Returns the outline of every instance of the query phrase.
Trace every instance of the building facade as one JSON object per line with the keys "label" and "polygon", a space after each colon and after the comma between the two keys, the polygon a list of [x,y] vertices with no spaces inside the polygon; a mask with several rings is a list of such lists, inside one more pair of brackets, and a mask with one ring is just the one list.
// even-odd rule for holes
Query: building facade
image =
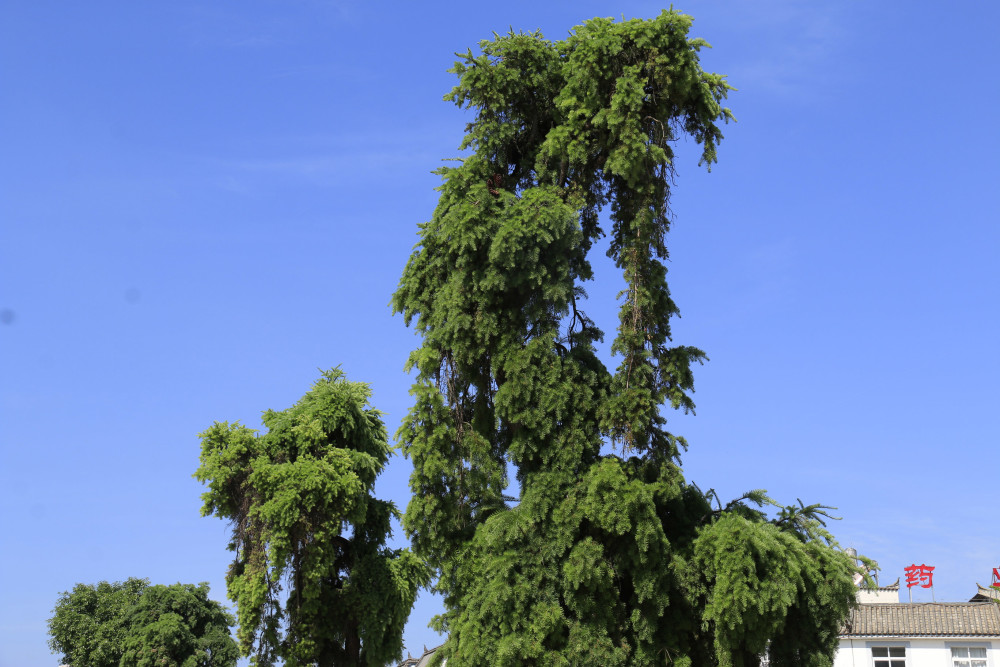
{"label": "building facade", "polygon": [[877,596],[875,591],[859,591],[859,605],[852,613],[841,634],[839,647],[833,667],[1000,667],[1000,605],[995,602],[996,591],[979,586],[979,593],[968,602],[899,603],[898,582],[894,585],[896,600],[891,600],[893,587],[887,587]]}

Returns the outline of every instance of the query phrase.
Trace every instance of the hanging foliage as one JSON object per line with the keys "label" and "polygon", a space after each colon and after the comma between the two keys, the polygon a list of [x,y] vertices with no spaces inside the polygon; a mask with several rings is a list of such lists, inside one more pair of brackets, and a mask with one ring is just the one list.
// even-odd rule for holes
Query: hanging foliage
{"label": "hanging foliage", "polygon": [[419,587],[428,581],[424,564],[408,550],[393,550],[385,546],[396,510],[392,503],[372,497],[375,480],[392,453],[380,412],[369,405],[371,391],[367,384],[347,381],[338,368],[329,371],[289,410],[263,412],[263,435],[238,423],[216,423],[202,434],[201,465],[194,476],[207,485],[202,513],[230,520],[233,528],[229,549],[236,553],[226,578],[229,596],[237,605],[238,641],[253,665],[264,667],[282,660],[287,667],[311,665],[381,667],[402,654],[402,632]]}
{"label": "hanging foliage", "polygon": [[[770,644],[773,664],[830,665],[838,627],[853,601],[852,564],[823,529],[823,506],[787,508],[776,518],[764,511],[772,502],[760,491],[721,507],[683,477],[678,458],[687,443],[667,430],[664,407],[692,411],[693,367],[706,358],[698,348],[672,345],[670,323],[678,311],[667,286],[669,198],[674,176],[674,142],[687,135],[701,145],[701,163],[712,166],[730,111],[721,105],[731,89],[724,77],[701,69],[698,55],[706,42],[688,37],[692,18],[671,10],[651,20],[592,19],[559,42],[535,33],[501,34],[463,55],[453,68],[459,82],[446,99],[472,111],[459,164],[441,169],[440,201],[403,273],[392,305],[423,337],[410,359],[415,403],[397,434],[414,466],[404,524],[417,552],[434,565],[447,611],[435,621],[450,637],[438,655],[452,667],[479,665],[755,665]],[[584,284],[593,277],[588,253],[604,234],[611,240],[608,253],[625,280],[613,349],[618,367],[607,369],[594,350],[603,333],[586,314]],[[507,498],[508,469],[517,474],[519,497]]]}

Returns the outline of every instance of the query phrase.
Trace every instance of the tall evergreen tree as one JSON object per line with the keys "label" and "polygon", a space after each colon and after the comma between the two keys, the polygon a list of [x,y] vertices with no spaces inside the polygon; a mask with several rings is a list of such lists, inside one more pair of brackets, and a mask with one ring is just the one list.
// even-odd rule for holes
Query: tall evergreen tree
{"label": "tall evergreen tree", "polygon": [[295,405],[284,411],[267,410],[262,417],[267,430],[263,435],[240,424],[217,423],[202,434],[201,465],[194,476],[208,485],[202,512],[232,521],[233,532],[229,548],[236,553],[226,578],[229,597],[236,602],[239,646],[255,666],[264,667],[282,661],[287,667],[318,666],[382,667],[402,654],[402,632],[419,587],[427,582],[426,566],[407,549],[390,549],[386,544],[397,511],[392,503],[372,497],[375,479],[389,460],[391,450],[380,412],[369,405],[371,391],[367,384],[347,381],[340,369],[328,370]]}
{"label": "tall evergreen tree", "polygon": [[[668,202],[674,175],[674,141],[688,134],[702,146],[701,163],[712,165],[722,135],[719,125],[733,117],[721,104],[730,88],[723,76],[703,71],[697,55],[706,42],[688,37],[692,18],[670,10],[651,20],[588,20],[563,41],[547,41],[539,33],[498,35],[455,63],[458,84],[446,98],[475,112],[462,146],[468,153],[456,166],[443,168],[440,201],[403,273],[392,304],[423,336],[408,365],[417,371],[413,407],[397,434],[414,466],[404,524],[416,551],[435,566],[446,609],[436,626],[450,635],[441,653],[451,667],[478,665],[755,665],[770,643],[773,664],[830,665],[839,623],[853,601],[852,566],[822,527],[823,506],[789,507],[773,518],[760,508],[772,501],[757,490],[723,507],[684,478],[678,460],[685,441],[667,430],[663,406],[692,411],[693,366],[705,358],[698,348],[671,345],[670,319],[678,313],[666,282]],[[610,236],[609,254],[626,280],[613,350],[619,366],[609,371],[594,350],[603,333],[584,311],[584,283],[593,277],[588,253],[603,234]],[[508,464],[516,473],[520,497],[506,498]]]}

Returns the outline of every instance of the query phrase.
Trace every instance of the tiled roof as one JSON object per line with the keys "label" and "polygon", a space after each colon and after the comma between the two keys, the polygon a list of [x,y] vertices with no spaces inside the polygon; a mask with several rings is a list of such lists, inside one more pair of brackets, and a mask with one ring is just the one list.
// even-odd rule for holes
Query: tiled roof
{"label": "tiled roof", "polygon": [[430,664],[430,662],[434,654],[442,646],[439,646],[429,649],[424,646],[424,651],[420,658],[415,658],[410,656],[399,665],[399,667],[425,667]]}
{"label": "tiled roof", "polygon": [[1000,638],[1000,605],[992,602],[964,602],[960,603],[872,603],[859,605],[853,612],[841,635],[878,637],[889,636],[987,636]]}
{"label": "tiled roof", "polygon": [[899,578],[892,584],[884,586],[878,586],[874,588],[868,589],[864,589],[866,590],[889,591],[898,591],[900,586],[900,579]]}
{"label": "tiled roof", "polygon": [[992,587],[985,587],[977,583],[977,594],[969,601],[983,601],[996,600],[1000,601],[1000,588],[991,586]]}

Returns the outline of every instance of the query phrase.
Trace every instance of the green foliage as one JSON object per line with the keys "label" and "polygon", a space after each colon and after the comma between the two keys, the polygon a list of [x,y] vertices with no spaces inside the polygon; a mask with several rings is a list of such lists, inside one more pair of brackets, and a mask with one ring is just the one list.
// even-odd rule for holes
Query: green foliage
{"label": "green foliage", "polygon": [[[453,665],[753,665],[768,645],[778,664],[830,664],[839,623],[853,601],[852,561],[836,549],[823,524],[825,506],[782,507],[772,519],[764,491],[753,491],[725,506],[684,479],[678,458],[687,443],[667,430],[663,407],[692,411],[693,366],[706,358],[698,348],[671,345],[670,319],[679,313],[667,286],[669,196],[674,177],[674,142],[686,134],[702,146],[701,163],[715,163],[722,124],[733,117],[722,104],[730,88],[723,76],[702,71],[697,55],[706,42],[687,37],[692,18],[670,10],[651,20],[592,19],[556,43],[536,33],[498,35],[455,63],[458,84],[445,99],[475,112],[461,147],[469,152],[456,166],[441,168],[440,200],[403,273],[392,305],[423,337],[410,359],[415,403],[397,434],[414,467],[404,524],[416,551],[434,565],[447,610],[435,624],[450,637],[439,655]],[[592,271],[587,254],[603,235],[610,236],[609,255],[625,279],[616,334],[611,347],[620,364],[609,371],[594,349],[604,334],[582,309]],[[508,470],[515,471],[521,496],[507,498]]]}
{"label": "green foliage", "polygon": [[117,667],[123,651],[124,644],[129,628],[127,618],[130,609],[136,604],[149,583],[146,579],[131,578],[123,582],[101,582],[96,585],[78,584],[71,591],[62,593],[48,622],[50,638],[49,645],[53,652],[63,654],[66,663],[91,667]]}
{"label": "green foliage", "polygon": [[289,667],[304,665],[349,665],[382,666],[402,654],[402,631],[419,587],[427,582],[426,566],[408,550],[391,550],[385,544],[397,511],[391,503],[371,497],[375,480],[392,454],[380,412],[369,406],[371,391],[367,384],[346,381],[339,368],[327,372],[292,408],[279,412],[269,410],[263,413],[264,435],[236,423],[217,423],[202,434],[201,465],[194,476],[208,486],[201,513],[231,520],[234,529],[229,547],[236,555],[227,575],[228,595],[237,605],[239,646],[255,665],[271,665],[280,659]]}
{"label": "green foliage", "polygon": [[124,582],[101,582],[94,586],[77,583],[72,591],[61,594],[49,624],[50,648],[64,656],[64,661],[77,667],[235,667],[238,655],[237,645],[228,632],[234,620],[218,603],[208,598],[209,586],[204,583],[197,586],[181,584],[149,586],[148,580],[131,578]]}
{"label": "green foliage", "polygon": [[129,612],[129,624],[132,629],[124,645],[125,650],[119,667],[203,667],[218,665],[235,665],[238,658],[238,647],[228,631],[235,619],[218,604],[208,599],[209,586],[203,583],[197,586],[177,584],[172,586],[157,585],[146,589],[136,605]]}

